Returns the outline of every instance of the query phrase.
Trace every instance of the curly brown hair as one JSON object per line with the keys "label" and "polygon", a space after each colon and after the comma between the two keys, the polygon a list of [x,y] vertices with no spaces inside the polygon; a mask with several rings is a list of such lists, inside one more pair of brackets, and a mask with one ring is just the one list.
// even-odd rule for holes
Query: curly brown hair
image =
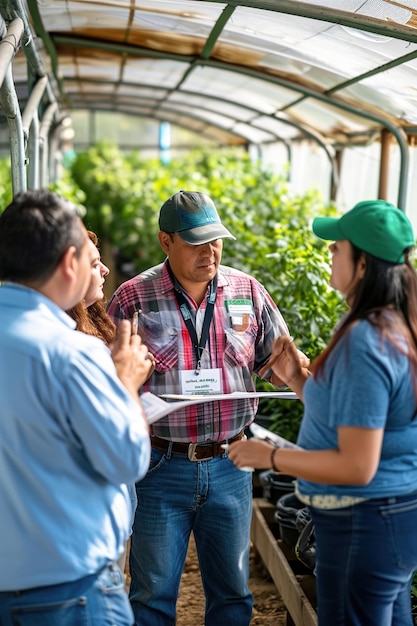
{"label": "curly brown hair", "polygon": [[[66,312],[77,322],[77,330],[81,331],[87,334],[95,336],[103,340],[109,346],[114,341],[116,332],[116,326],[107,314],[105,299],[93,303],[86,309],[81,302]],[[90,239],[97,248],[98,246],[98,237],[93,231],[87,231]]]}

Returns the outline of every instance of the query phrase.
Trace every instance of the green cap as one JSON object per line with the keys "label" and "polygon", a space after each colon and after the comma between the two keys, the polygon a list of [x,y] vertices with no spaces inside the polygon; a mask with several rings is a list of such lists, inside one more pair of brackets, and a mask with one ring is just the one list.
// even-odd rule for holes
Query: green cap
{"label": "green cap", "polygon": [[161,230],[168,233],[177,233],[187,243],[191,245],[201,245],[222,238],[227,238],[236,239],[227,228],[222,224],[214,203],[208,195],[198,192],[190,192],[181,190],[168,199],[162,206],[160,210],[159,221],[159,225]]}
{"label": "green cap", "polygon": [[392,204],[382,200],[370,200],[358,203],[349,211],[339,218],[323,217],[318,217],[313,220],[312,228],[314,233],[322,239],[335,241],[348,240],[359,249],[379,259],[394,263],[404,263],[404,250],[416,245],[412,226],[405,213]]}

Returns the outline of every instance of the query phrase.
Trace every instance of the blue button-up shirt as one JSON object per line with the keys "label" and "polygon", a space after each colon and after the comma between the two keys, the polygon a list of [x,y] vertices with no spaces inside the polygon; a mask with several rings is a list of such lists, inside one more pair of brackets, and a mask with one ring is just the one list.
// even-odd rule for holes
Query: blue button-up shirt
{"label": "blue button-up shirt", "polygon": [[129,531],[131,508],[125,483],[133,483],[146,473],[150,457],[149,437],[141,409],[119,380],[108,348],[98,339],[74,330],[74,321],[50,300],[36,291],[13,284],[5,284],[0,287],[0,478],[0,591],[24,589],[75,580],[95,572],[122,554]]}

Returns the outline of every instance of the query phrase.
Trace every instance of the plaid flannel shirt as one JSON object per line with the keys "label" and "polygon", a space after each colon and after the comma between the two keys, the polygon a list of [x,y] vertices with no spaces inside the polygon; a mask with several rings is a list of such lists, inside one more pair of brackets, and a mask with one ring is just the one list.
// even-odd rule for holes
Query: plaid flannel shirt
{"label": "plaid flannel shirt", "polygon": [[[208,338],[201,360],[202,369],[220,368],[223,393],[255,390],[253,375],[265,364],[271,353],[273,342],[278,336],[289,333],[284,319],[266,289],[255,279],[249,275],[221,264],[218,271],[217,296]],[[195,369],[196,365],[195,351],[177,303],[166,261],[121,284],[109,302],[108,313],[116,324],[122,319],[132,319],[134,311],[139,311],[139,333],[156,361],[155,371],[140,391],[150,391],[156,395],[181,393],[178,371]],[[253,421],[258,405],[257,399],[242,399],[209,402],[195,405],[176,411],[156,422],[151,427],[153,434],[173,441],[201,443],[212,441],[221,441],[231,437]],[[228,303],[239,300],[250,303],[251,313],[243,315],[238,325],[228,311]],[[198,307],[185,293],[194,324]],[[200,305],[203,315],[207,302],[206,297]]]}

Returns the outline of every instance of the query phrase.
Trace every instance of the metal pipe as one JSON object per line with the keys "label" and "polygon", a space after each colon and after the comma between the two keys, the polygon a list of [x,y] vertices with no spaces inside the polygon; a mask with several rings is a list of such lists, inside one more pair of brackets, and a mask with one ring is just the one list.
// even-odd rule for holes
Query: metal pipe
{"label": "metal pipe", "polygon": [[52,102],[47,108],[41,122],[39,136],[40,144],[40,162],[41,166],[40,173],[40,186],[43,188],[48,185],[48,172],[49,150],[49,132],[57,106],[57,102]]}
{"label": "metal pipe", "polygon": [[32,121],[33,118],[38,109],[39,104],[41,100],[48,82],[48,77],[46,75],[39,78],[33,87],[30,94],[28,99],[24,110],[22,116],[22,121],[24,133],[27,139]]}
{"label": "metal pipe", "polygon": [[50,178],[50,182],[54,183],[61,178],[62,174],[63,157],[62,148],[62,139],[61,135],[63,131],[65,120],[69,118],[63,117],[55,124],[52,132],[50,135],[50,161],[49,166]]}
{"label": "metal pipe", "polygon": [[18,49],[21,38],[23,33],[24,27],[23,21],[19,18],[17,18],[10,23],[6,32],[5,28],[5,24],[0,15],[1,21],[2,35],[5,31],[5,35],[1,37],[0,46],[0,84],[2,84],[5,78],[7,70],[13,59]]}
{"label": "metal pipe", "polygon": [[[28,64],[34,76],[43,76],[47,74],[37,50],[32,31],[27,15],[26,11],[21,0],[0,0],[0,13],[5,19],[11,21],[17,16],[23,21],[22,48]],[[48,79],[47,87],[48,98],[50,102],[55,100],[55,96],[49,80]]]}
{"label": "metal pipe", "polygon": [[37,189],[39,185],[39,118],[37,112],[35,112],[32,121],[28,138],[28,156],[29,160],[28,169],[28,185],[29,189]]}
{"label": "metal pipe", "polygon": [[0,88],[0,105],[7,119],[9,127],[12,180],[13,195],[21,191],[26,191],[26,165],[24,141],[22,122],[17,95],[15,89],[12,74],[12,69],[10,64],[6,71],[6,75]]}

